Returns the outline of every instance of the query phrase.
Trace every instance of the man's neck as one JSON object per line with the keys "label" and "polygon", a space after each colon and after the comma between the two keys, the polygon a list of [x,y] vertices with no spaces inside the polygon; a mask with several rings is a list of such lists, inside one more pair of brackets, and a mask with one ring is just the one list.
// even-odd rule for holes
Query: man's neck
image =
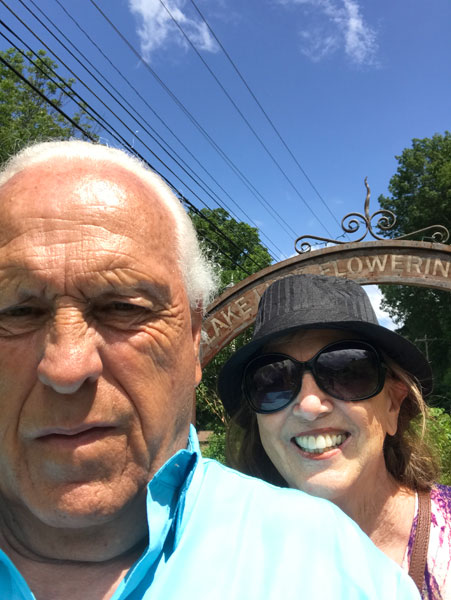
{"label": "man's neck", "polygon": [[9,556],[24,577],[37,600],[92,600],[107,600],[111,598],[120,583],[130,568],[142,553],[143,547],[134,549],[126,554],[104,563],[86,563],[65,561],[60,563],[38,562],[17,555]]}
{"label": "man's neck", "polygon": [[12,507],[4,502],[0,515],[0,547],[9,557],[25,579],[38,600],[54,600],[64,598],[68,600],[100,600],[110,598],[125,574],[145,549],[148,540],[145,496],[125,509],[112,520],[87,527],[58,528],[46,525],[25,509],[21,507]]}

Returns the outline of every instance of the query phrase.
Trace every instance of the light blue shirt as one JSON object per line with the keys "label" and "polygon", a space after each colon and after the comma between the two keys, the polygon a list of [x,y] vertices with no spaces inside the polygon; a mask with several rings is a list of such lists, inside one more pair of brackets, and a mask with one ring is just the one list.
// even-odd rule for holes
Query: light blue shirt
{"label": "light blue shirt", "polygon": [[[294,490],[277,488],[259,480],[242,475],[211,460],[201,459],[196,433],[192,427],[187,450],[178,451],[157,473],[148,486],[147,517],[150,543],[143,555],[127,573],[111,600],[311,600],[317,598],[340,600],[419,600],[419,595],[413,582],[399,567],[378,550],[353,522],[331,503]],[[35,599],[23,578],[5,554],[0,551],[0,600],[30,600]]]}

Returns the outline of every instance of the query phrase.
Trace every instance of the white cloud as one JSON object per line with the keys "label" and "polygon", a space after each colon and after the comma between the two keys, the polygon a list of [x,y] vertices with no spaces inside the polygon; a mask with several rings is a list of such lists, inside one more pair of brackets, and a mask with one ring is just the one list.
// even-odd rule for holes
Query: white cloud
{"label": "white cloud", "polygon": [[346,53],[358,63],[361,64],[373,61],[375,53],[377,49],[376,35],[374,31],[364,23],[360,13],[358,4],[352,0],[344,0],[345,9],[347,14],[344,30],[345,40],[345,47]]}
{"label": "white cloud", "polygon": [[321,28],[316,27],[308,30],[300,31],[300,36],[302,41],[302,45],[301,49],[302,53],[314,62],[319,62],[328,55],[333,53],[339,46],[340,42],[338,36],[332,35],[334,34],[325,35]]}
{"label": "white cloud", "polygon": [[382,310],[380,306],[382,299],[382,295],[377,285],[365,285],[364,288],[370,299],[370,300],[380,324],[381,325],[391,330],[395,330],[396,328],[401,326],[394,323],[387,312]]}
{"label": "white cloud", "polygon": [[190,40],[198,50],[217,52],[217,46],[205,23],[199,19],[188,17],[183,10],[187,0],[165,0],[164,4],[172,15],[170,15],[159,0],[128,0],[129,10],[138,18],[139,24],[137,30],[140,41],[141,51],[145,59],[149,60],[153,52],[160,48],[174,44],[187,48],[188,44],[185,38],[171,17],[175,19],[183,29]]}
{"label": "white cloud", "polygon": [[286,6],[293,5],[303,6],[305,15],[310,18],[309,27],[301,29],[300,34],[302,45],[301,51],[313,61],[318,61],[342,47],[351,61],[359,65],[376,65],[377,40],[375,31],[365,23],[360,11],[359,3],[355,0],[278,0],[279,4]]}

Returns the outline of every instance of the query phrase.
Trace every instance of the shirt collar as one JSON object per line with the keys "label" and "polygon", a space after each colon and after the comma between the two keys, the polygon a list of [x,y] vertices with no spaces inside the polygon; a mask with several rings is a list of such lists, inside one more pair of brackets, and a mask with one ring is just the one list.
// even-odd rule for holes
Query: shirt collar
{"label": "shirt collar", "polygon": [[191,425],[186,449],[180,450],[165,463],[154,476],[148,485],[147,496],[147,517],[149,536],[149,545],[146,553],[159,554],[167,536],[168,532],[172,525],[176,526],[180,520],[184,505],[185,496],[193,475],[196,466],[200,459],[200,448],[194,427]]}
{"label": "shirt collar", "polygon": [[174,550],[180,536],[179,530],[185,507],[186,494],[193,477],[196,467],[201,459],[200,449],[195,429],[191,424],[186,449],[180,450],[165,463],[157,472],[147,486],[147,509],[148,545],[143,554],[127,574],[112,598],[120,598],[125,586],[130,590],[137,586],[145,572],[147,578],[152,578],[159,565],[167,560]]}
{"label": "shirt collar", "polygon": [[188,474],[187,470],[192,470],[188,467],[191,463],[194,456],[196,465],[200,457],[200,448],[196,432],[195,427],[191,424],[186,449],[180,450],[167,461],[156,473],[148,485],[148,491],[158,496],[158,490],[161,484],[177,488],[184,482]]}

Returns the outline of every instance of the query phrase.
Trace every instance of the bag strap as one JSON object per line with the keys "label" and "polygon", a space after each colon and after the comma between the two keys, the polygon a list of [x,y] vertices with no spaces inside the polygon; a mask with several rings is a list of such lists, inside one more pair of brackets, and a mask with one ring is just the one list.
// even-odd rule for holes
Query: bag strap
{"label": "bag strap", "polygon": [[423,585],[427,556],[429,541],[431,517],[431,503],[430,492],[418,492],[418,515],[416,531],[410,561],[409,574],[414,581],[421,593]]}

